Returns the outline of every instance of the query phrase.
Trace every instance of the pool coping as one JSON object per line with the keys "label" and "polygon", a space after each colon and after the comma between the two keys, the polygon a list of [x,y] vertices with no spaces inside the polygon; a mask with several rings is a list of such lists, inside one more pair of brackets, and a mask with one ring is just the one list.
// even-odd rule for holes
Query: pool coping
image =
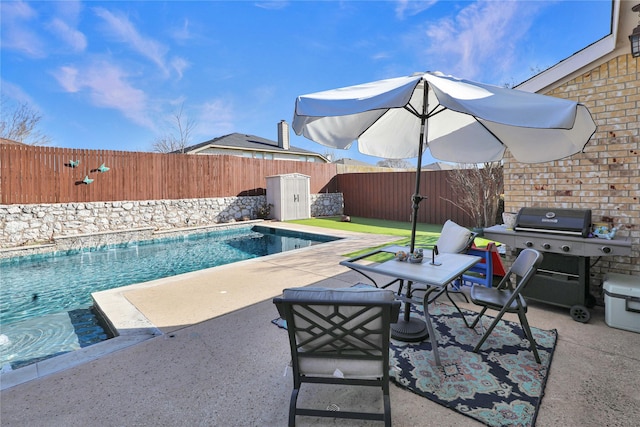
{"label": "pool coping", "polygon": [[[337,240],[307,247],[211,268],[93,293],[92,297],[96,308],[103,315],[118,336],[96,344],[38,362],[21,368],[0,373],[0,391],[83,364],[107,355],[164,335],[172,332],[170,327],[157,327],[130,299],[132,294],[150,292],[176,282],[187,282],[209,277],[213,274],[242,274],[243,270],[261,267],[253,264],[277,264],[282,267],[285,263],[296,264],[297,259],[310,259],[304,255],[311,251],[322,251],[354,242],[368,239],[377,243],[400,238],[396,236],[375,235],[276,222],[262,222],[263,226],[340,238]],[[182,324],[181,329],[237,310],[264,300],[280,294],[283,287],[278,281],[266,295],[257,295],[250,301],[240,301],[230,309],[222,308],[211,317],[206,313],[194,322]],[[336,268],[343,272],[345,268],[336,264]],[[247,225],[246,221],[235,226]],[[323,277],[329,277],[333,275],[328,273]],[[283,269],[282,274],[290,273]]]}

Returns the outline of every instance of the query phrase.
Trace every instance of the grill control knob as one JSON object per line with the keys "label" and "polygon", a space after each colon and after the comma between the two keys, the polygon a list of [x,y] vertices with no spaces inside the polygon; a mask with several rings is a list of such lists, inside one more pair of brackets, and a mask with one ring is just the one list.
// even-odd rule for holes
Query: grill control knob
{"label": "grill control knob", "polygon": [[563,245],[561,248],[563,252],[569,252],[571,249],[569,245]]}
{"label": "grill control knob", "polygon": [[544,243],[542,246],[545,250],[549,250],[551,247],[552,246],[548,243]]}
{"label": "grill control knob", "polygon": [[525,244],[526,247],[530,248],[534,246],[533,242],[529,241],[526,241]]}
{"label": "grill control knob", "polygon": [[601,248],[602,252],[606,254],[609,254],[611,252],[611,248],[606,246],[605,246]]}

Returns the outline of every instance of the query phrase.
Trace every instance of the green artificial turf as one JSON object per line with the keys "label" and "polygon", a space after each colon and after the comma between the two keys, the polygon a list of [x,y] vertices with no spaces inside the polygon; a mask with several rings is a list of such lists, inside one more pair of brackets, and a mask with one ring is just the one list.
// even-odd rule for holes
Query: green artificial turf
{"label": "green artificial turf", "polygon": [[[403,246],[409,246],[411,233],[411,223],[407,222],[393,221],[356,217],[351,217],[351,222],[342,222],[340,216],[326,217],[286,221],[292,223],[348,231],[386,235],[393,235],[402,237],[394,242],[367,248],[351,253],[342,255],[350,258],[391,244]],[[440,235],[442,225],[436,224],[426,224],[418,223],[416,229],[416,234],[415,247],[426,247],[435,245]],[[368,259],[372,261],[381,262],[390,259],[393,255],[383,254],[379,254]],[[475,242],[478,247],[486,246],[488,241],[480,238],[476,238]]]}
{"label": "green artificial turf", "polygon": [[[316,218],[297,220],[292,220],[288,222],[312,226],[364,233],[394,235],[410,237],[411,233],[411,223],[407,222],[393,221],[356,217],[351,217],[351,222],[342,222],[340,216],[330,217]],[[421,224],[417,224],[417,235],[422,234],[439,234],[443,225]]]}

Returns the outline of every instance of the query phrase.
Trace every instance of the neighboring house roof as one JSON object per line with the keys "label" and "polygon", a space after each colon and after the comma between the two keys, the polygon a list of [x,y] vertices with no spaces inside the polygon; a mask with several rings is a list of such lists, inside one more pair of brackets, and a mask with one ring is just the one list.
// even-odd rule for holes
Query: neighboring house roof
{"label": "neighboring house roof", "polygon": [[[287,149],[279,146],[278,142],[257,136],[237,133],[232,133],[185,148],[183,153],[190,153],[194,154],[211,148],[234,149],[238,149],[248,151],[257,151],[277,153],[282,153],[297,154],[307,156],[314,156],[322,159],[324,162],[329,162],[324,156],[309,150],[302,149],[297,147],[291,146]],[[173,153],[179,153],[183,152],[181,149]]]}
{"label": "neighboring house roof", "polygon": [[13,140],[2,138],[0,138],[0,144],[17,145],[27,145],[23,143]]}
{"label": "neighboring house roof", "polygon": [[453,165],[448,163],[440,162],[435,162],[423,166],[421,170],[452,170],[457,168]]}
{"label": "neighboring house roof", "polygon": [[342,158],[333,162],[333,163],[354,166],[374,166],[372,164],[353,159],[349,158]]}
{"label": "neighboring house roof", "polygon": [[529,92],[545,93],[559,86],[581,74],[585,68],[596,62],[605,62],[614,57],[619,56],[622,52],[626,53],[630,52],[629,36],[637,24],[637,16],[631,9],[636,2],[632,2],[617,0],[612,0],[611,33],[551,67],[516,86],[517,89]]}

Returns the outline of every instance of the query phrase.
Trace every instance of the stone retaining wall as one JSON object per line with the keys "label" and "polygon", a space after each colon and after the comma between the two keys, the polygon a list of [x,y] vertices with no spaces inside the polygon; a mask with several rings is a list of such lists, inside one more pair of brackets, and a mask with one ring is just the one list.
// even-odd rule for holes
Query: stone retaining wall
{"label": "stone retaining wall", "polygon": [[[0,205],[0,248],[22,247],[32,245],[54,243],[64,237],[98,235],[102,233],[109,235],[114,232],[143,233],[156,230],[166,230],[198,227],[256,219],[259,211],[266,203],[265,196],[232,197],[197,199],[100,202],[86,203],[12,205]],[[315,217],[341,215],[343,211],[343,199],[341,193],[311,194],[311,215]]]}

